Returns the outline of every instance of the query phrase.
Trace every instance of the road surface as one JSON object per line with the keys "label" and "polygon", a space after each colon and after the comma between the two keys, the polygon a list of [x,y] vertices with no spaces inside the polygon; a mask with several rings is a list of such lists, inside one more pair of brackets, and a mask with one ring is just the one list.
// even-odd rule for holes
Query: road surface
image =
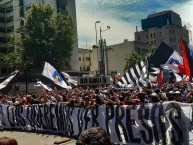
{"label": "road surface", "polygon": [[[18,141],[18,145],[54,145],[54,142],[57,141],[61,140],[64,137],[57,135],[44,134],[36,133],[27,132],[15,131],[4,131],[0,130],[0,137],[1,137],[5,136],[14,138]],[[59,144],[61,145],[75,145],[76,143],[77,142],[73,139],[71,141],[64,143]]]}

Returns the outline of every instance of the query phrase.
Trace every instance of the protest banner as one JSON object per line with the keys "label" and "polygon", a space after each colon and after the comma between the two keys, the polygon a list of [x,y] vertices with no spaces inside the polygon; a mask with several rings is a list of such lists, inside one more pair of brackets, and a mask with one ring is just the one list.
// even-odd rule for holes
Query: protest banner
{"label": "protest banner", "polygon": [[17,129],[37,131],[47,131],[61,133],[73,137],[79,136],[82,131],[94,126],[99,126],[106,129],[112,140],[114,142],[125,144],[129,143],[140,144],[161,144],[188,145],[189,141],[193,139],[193,135],[191,132],[193,129],[193,117],[192,104],[181,103],[173,102],[166,102],[162,103],[152,104],[147,104],[139,106],[99,106],[92,109],[88,109],[76,107],[65,107],[61,105],[55,104],[32,105],[30,106],[19,106],[15,107],[7,105],[0,105],[0,129]]}

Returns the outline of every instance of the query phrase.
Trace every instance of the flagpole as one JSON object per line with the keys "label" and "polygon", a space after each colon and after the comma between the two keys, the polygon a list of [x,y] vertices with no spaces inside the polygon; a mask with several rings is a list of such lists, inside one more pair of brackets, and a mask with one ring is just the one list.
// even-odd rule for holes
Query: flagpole
{"label": "flagpole", "polygon": [[27,75],[28,72],[26,68],[25,71],[25,77],[26,89],[26,94],[28,94],[28,73]]}

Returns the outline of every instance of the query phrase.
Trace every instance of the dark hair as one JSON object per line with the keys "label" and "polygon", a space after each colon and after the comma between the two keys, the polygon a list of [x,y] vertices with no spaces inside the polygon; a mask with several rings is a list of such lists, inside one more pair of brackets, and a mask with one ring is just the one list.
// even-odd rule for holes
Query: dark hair
{"label": "dark hair", "polygon": [[97,89],[99,88],[95,89],[95,93],[98,94],[99,93],[99,89]]}
{"label": "dark hair", "polygon": [[90,128],[82,132],[78,139],[76,143],[76,145],[112,145],[111,142],[110,138],[107,133],[105,129],[98,127],[94,127]]}
{"label": "dark hair", "polygon": [[157,97],[152,97],[152,102],[155,103],[159,102],[160,101],[158,97],[156,96]]}
{"label": "dark hair", "polygon": [[16,99],[14,98],[12,98],[12,103],[15,103],[16,101]]}
{"label": "dark hair", "polygon": [[0,140],[0,145],[18,145],[17,141],[13,138],[7,137],[1,137]]}
{"label": "dark hair", "polygon": [[138,96],[138,98],[141,100],[139,101],[144,103],[145,99],[145,97],[146,97],[144,93],[140,93]]}

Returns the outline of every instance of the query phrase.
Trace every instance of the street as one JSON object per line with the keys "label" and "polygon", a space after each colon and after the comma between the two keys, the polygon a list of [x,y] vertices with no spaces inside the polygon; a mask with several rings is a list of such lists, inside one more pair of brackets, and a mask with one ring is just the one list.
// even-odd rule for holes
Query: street
{"label": "street", "polygon": [[[18,145],[54,145],[54,142],[57,141],[61,140],[63,138],[62,136],[46,134],[33,133],[29,132],[12,131],[0,131],[0,137],[4,137],[3,136],[15,138],[18,142]],[[75,145],[76,143],[77,142],[73,139],[71,141],[64,143],[59,144],[61,145]]]}

